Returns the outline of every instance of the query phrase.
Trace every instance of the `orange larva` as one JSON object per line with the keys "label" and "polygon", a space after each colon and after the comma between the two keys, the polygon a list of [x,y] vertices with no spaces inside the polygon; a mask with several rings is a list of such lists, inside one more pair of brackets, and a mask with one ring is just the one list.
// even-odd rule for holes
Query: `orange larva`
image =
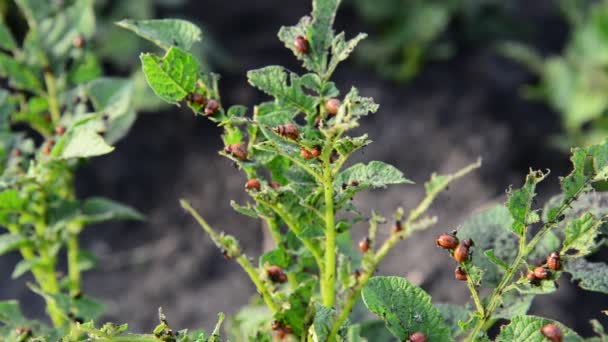
{"label": "orange larva", "polygon": [[446,249],[453,249],[457,247],[459,243],[459,242],[458,238],[451,234],[446,233],[439,236],[435,241],[437,246]]}
{"label": "orange larva", "polygon": [[329,116],[335,116],[338,112],[341,105],[341,101],[335,98],[332,98],[327,101],[325,106]]}
{"label": "orange larva", "polygon": [[555,252],[552,252],[547,258],[547,259],[546,263],[548,268],[555,271],[559,270],[561,267],[561,261],[559,253]]}
{"label": "orange larva", "polygon": [[297,126],[293,124],[287,124],[285,125],[281,125],[274,128],[275,133],[276,133],[285,138],[293,140],[298,140],[299,136],[299,131]]}
{"label": "orange larva", "polygon": [[277,283],[284,283],[287,281],[287,277],[283,270],[279,267],[274,265],[270,266],[267,270],[267,274],[271,281]]}
{"label": "orange larva", "polygon": [[467,281],[467,275],[464,269],[463,270],[460,266],[455,269],[455,279],[456,279],[460,281]]}
{"label": "orange larva", "polygon": [[367,237],[361,240],[358,245],[361,252],[362,253],[366,253],[368,252],[370,248],[371,240]]}
{"label": "orange larva", "polygon": [[307,39],[305,37],[301,36],[297,36],[295,39],[294,43],[294,47],[297,52],[301,54],[307,54],[309,51],[309,43]]}
{"label": "orange larva", "polygon": [[561,342],[562,340],[562,333],[560,329],[557,325],[553,324],[547,324],[541,328],[541,333],[548,339],[553,342]]}
{"label": "orange larva", "polygon": [[256,179],[249,179],[244,187],[248,190],[253,190],[260,191],[261,187],[261,186],[260,182]]}
{"label": "orange larva", "polygon": [[231,155],[236,158],[240,160],[246,160],[248,155],[246,148],[241,144],[232,144],[227,146],[226,146],[224,150],[227,154]]}

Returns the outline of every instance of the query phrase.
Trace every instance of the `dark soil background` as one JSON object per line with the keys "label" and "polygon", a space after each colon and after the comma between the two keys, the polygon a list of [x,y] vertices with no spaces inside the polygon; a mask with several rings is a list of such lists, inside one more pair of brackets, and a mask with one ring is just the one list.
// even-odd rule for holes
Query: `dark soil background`
{"label": "dark soil background", "polygon": [[[134,206],[147,215],[148,221],[139,223],[113,223],[89,228],[84,234],[84,245],[99,257],[99,268],[84,275],[86,293],[107,303],[107,320],[128,322],[135,331],[150,331],[156,323],[157,309],[161,305],[173,326],[187,328],[211,328],[220,310],[232,315],[254,295],[254,289],[236,263],[225,261],[204,233],[180,208],[177,199],[186,197],[214,227],[237,235],[250,256],[259,256],[262,246],[262,228],[260,223],[231,211],[229,199],[245,203],[244,176],[215,152],[222,148],[218,130],[208,121],[185,111],[172,110],[142,114],[129,135],[111,155],[95,159],[79,173],[78,184],[80,196],[102,195]],[[462,38],[457,55],[448,61],[428,64],[413,82],[402,84],[388,82],[351,62],[341,66],[336,73],[336,81],[343,91],[354,84],[382,105],[379,113],[364,120],[362,130],[368,131],[375,142],[357,160],[377,159],[394,164],[416,183],[363,194],[356,202],[365,210],[375,209],[388,216],[398,206],[411,207],[423,194],[423,183],[433,171],[451,172],[482,157],[485,164],[481,170],[458,182],[433,205],[432,213],[439,216],[438,225],[407,240],[388,257],[379,273],[402,275],[429,291],[436,302],[464,302],[468,298],[466,286],[453,280],[454,263],[434,247],[433,236],[456,227],[473,212],[504,199],[504,191],[510,185],[520,185],[529,167],[552,169],[551,180],[541,188],[541,201],[557,193],[557,176],[567,173],[567,155],[550,147],[546,142],[549,136],[559,131],[558,116],[543,105],[527,101],[520,96],[520,87],[535,80],[524,68],[499,56],[489,42],[465,43]],[[249,86],[244,75],[247,70],[271,64],[287,65],[294,70],[301,70],[298,63],[275,37],[280,25],[293,24],[310,10],[310,1],[248,0],[191,0],[186,8],[158,13],[159,17],[179,16],[201,22],[234,62],[220,70],[224,77],[221,84],[224,104],[245,104],[250,106],[265,98]],[[525,1],[514,1],[509,15],[528,31],[524,39],[546,54],[559,52],[567,36],[567,28],[551,0]],[[590,318],[602,316],[599,311],[607,308],[605,298],[578,291],[563,278],[559,292],[535,300],[534,311],[559,320],[588,335]],[[1,258],[0,298],[21,298],[27,313],[42,318],[41,301],[24,286],[26,279],[11,282],[10,275],[17,256]],[[359,21],[351,8],[345,6],[338,15],[337,26],[350,34],[371,29]],[[459,26],[454,24],[449,34],[458,40]],[[364,233],[360,226],[353,234],[358,237]]]}

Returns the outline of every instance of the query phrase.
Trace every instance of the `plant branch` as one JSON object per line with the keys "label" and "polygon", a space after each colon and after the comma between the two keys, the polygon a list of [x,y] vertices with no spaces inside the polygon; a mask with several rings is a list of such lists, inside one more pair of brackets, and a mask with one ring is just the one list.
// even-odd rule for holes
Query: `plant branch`
{"label": "plant branch", "polygon": [[481,332],[490,327],[487,323],[492,319],[492,316],[502,300],[502,296],[505,292],[505,288],[509,285],[517,272],[521,264],[525,259],[533,250],[543,237],[560,222],[559,216],[563,214],[565,210],[569,208],[572,202],[580,195],[583,190],[591,181],[587,181],[577,192],[560,206],[553,221],[547,222],[535,236],[526,245],[527,226],[525,228],[519,243],[518,253],[514,260],[509,267],[507,271],[487,302],[482,318],[478,320],[467,340],[470,342],[474,342],[478,337]]}
{"label": "plant branch", "polygon": [[272,209],[285,223],[288,227],[312,254],[321,272],[323,272],[324,268],[323,259],[321,255],[321,252],[318,247],[309,240],[301,236],[302,230],[291,218],[287,212],[283,210],[280,206],[276,205],[258,198],[257,201],[262,204]]}
{"label": "plant branch", "polygon": [[321,283],[321,293],[323,301],[323,305],[331,309],[334,305],[335,299],[336,261],[336,237],[334,204],[333,177],[331,167],[331,155],[333,148],[333,138],[330,137],[322,153],[322,161],[324,169],[323,174],[323,185],[325,204],[325,273]]}
{"label": "plant branch", "polygon": [[[256,287],[257,291],[261,294],[266,304],[271,311],[276,312],[279,310],[279,305],[274,300],[268,289],[262,281],[254,268],[251,264],[246,255],[239,251],[239,255],[235,259],[248,275]],[[221,236],[214,231],[211,227],[186,200],[182,199],[180,201],[181,206],[194,218],[210,237],[218,247],[228,250],[231,246],[225,245],[221,238]]]}
{"label": "plant branch", "polygon": [[58,102],[56,86],[56,81],[51,71],[45,71],[44,74],[45,81],[48,94],[48,98],[49,110],[51,114],[52,123],[56,124],[59,122],[61,115]]}
{"label": "plant branch", "polygon": [[344,301],[344,304],[338,317],[334,322],[328,340],[330,342],[334,341],[341,327],[351,313],[353,307],[360,295],[362,289],[371,278],[375,272],[379,264],[394,247],[401,241],[410,236],[413,232],[427,228],[437,222],[436,218],[424,218],[414,223],[408,223],[403,225],[403,230],[397,233],[393,233],[383,244],[379,250],[375,254],[371,261],[363,271],[356,285],[350,289]]}

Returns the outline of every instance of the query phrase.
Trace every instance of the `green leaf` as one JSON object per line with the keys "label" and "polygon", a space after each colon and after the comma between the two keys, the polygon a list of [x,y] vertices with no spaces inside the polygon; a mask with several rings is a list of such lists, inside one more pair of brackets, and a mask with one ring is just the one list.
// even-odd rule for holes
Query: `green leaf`
{"label": "green leaf", "polygon": [[286,251],[281,248],[279,248],[272,251],[267,252],[262,255],[259,260],[260,267],[264,267],[265,264],[278,266],[284,269],[288,267],[290,262],[290,258]]}
{"label": "green leaf", "polygon": [[583,258],[579,258],[575,259],[569,259],[564,262],[564,270],[572,275],[572,281],[579,281],[577,286],[589,291],[608,293],[608,265],[600,262],[596,263],[587,261]]}
{"label": "green leaf", "polygon": [[103,138],[96,131],[85,125],[76,125],[69,129],[64,136],[61,144],[57,144],[52,152],[53,156],[57,154],[56,150],[57,148],[60,159],[83,158],[93,157],[106,154],[113,151],[114,147],[108,145]]}
{"label": "green leaf", "polygon": [[73,42],[75,38],[82,37],[87,40],[93,37],[95,30],[95,18],[93,6],[93,0],[75,0],[70,6],[58,11],[53,11],[52,15],[44,19],[33,25],[29,24],[31,28],[24,41],[25,56],[29,65],[35,65],[41,68],[49,65],[53,70],[62,70],[70,57],[70,52],[75,49]]}
{"label": "green leaf", "polygon": [[[513,219],[505,206],[498,205],[494,207],[478,213],[466,220],[458,231],[457,235],[459,239],[472,239],[474,242],[474,251],[485,251],[492,250],[495,258],[505,263],[510,263],[515,259],[518,248],[518,243],[516,238],[512,234],[510,229],[513,223]],[[495,287],[500,281],[505,271],[503,267],[496,264],[496,262],[489,258],[483,253],[472,253],[471,263],[483,270],[483,276],[481,286],[486,287]]]}
{"label": "green leaf", "polygon": [[92,224],[112,220],[144,220],[145,218],[141,213],[130,207],[105,198],[90,198],[85,201],[82,208],[84,217],[85,224]]}
{"label": "green leaf", "polygon": [[517,236],[521,237],[525,234],[529,219],[530,216],[534,213],[531,208],[535,194],[536,185],[547,176],[540,171],[530,171],[526,178],[525,184],[519,189],[514,191],[510,191],[506,205],[514,220],[512,224],[511,229]]}
{"label": "green leaf", "polygon": [[199,71],[199,62],[190,54],[173,46],[167,52],[165,56],[161,59],[157,56],[150,54],[142,54],[140,57],[143,65],[143,69],[147,82],[156,94],[166,102],[175,104],[183,99],[195,90]]}
{"label": "green leaf", "polygon": [[360,33],[352,39],[346,42],[344,31],[334,37],[331,45],[332,57],[330,63],[330,70],[332,67],[334,68],[341,62],[347,59],[361,40],[365,39],[368,35],[364,33]]}
{"label": "green leaf", "polygon": [[507,270],[509,266],[508,264],[501,260],[497,257],[492,249],[483,252],[484,256],[490,261],[501,268],[505,270]]}
{"label": "green leaf", "polygon": [[82,84],[92,81],[97,78],[101,76],[103,71],[101,67],[100,63],[97,57],[94,53],[86,51],[82,58],[78,60],[68,73],[68,82],[75,85]]}
{"label": "green leaf", "polygon": [[302,78],[293,73],[289,73],[289,85],[287,81],[288,73],[284,68],[279,66],[269,66],[260,69],[252,70],[247,73],[247,77],[250,84],[267,94],[273,96],[282,110],[294,109],[311,116],[315,115],[318,101],[315,97],[307,95],[302,88]]}
{"label": "green leaf", "polygon": [[[312,338],[312,341],[317,342],[323,342],[327,341],[336,317],[336,311],[318,304],[315,304],[315,314],[314,318],[313,323],[309,330],[309,333]],[[348,331],[342,327],[339,332],[338,336],[342,336],[343,339]]]}
{"label": "green leaf", "polygon": [[366,165],[362,163],[359,163],[352,166],[338,174],[334,183],[334,187],[337,189],[341,188],[343,184],[350,184],[354,181],[359,183],[358,187],[365,188],[369,187],[378,188],[384,188],[390,184],[404,184],[402,183],[412,184],[413,182],[403,177],[403,173],[393,166],[379,161],[372,161]]}
{"label": "green leaf", "polygon": [[9,189],[4,191],[0,192],[0,211],[9,211],[7,212],[21,211],[24,206],[26,201],[22,198],[17,190]]}
{"label": "green leaf", "polygon": [[501,304],[494,314],[493,317],[495,318],[510,319],[515,316],[519,316],[524,315],[528,312],[534,299],[534,295],[520,294],[511,290],[503,295]]}
{"label": "green leaf", "polygon": [[370,144],[372,141],[369,139],[367,134],[358,137],[354,137],[346,136],[341,138],[336,141],[335,146],[336,151],[341,155],[347,156],[364,147]]}
{"label": "green leaf", "polygon": [[2,255],[20,248],[29,245],[31,242],[27,237],[19,235],[9,234],[11,233],[7,233],[0,236],[0,255]]}
{"label": "green leaf", "polygon": [[361,329],[361,337],[370,342],[393,342],[395,341],[394,337],[390,331],[386,327],[383,321],[379,320],[368,320],[360,323]]}
{"label": "green leaf", "polygon": [[152,42],[163,49],[168,50],[174,46],[183,50],[189,50],[194,43],[201,41],[201,30],[195,25],[188,21],[177,19],[134,20],[125,19],[115,23],[117,25],[128,30],[132,31],[139,36]]}
{"label": "green leaf", "polygon": [[[312,17],[307,16],[300,19],[297,25],[289,27],[281,27],[277,37],[291,50],[298,59],[303,61],[303,66],[307,69],[316,72],[320,74],[324,73],[327,67],[327,55],[334,33],[332,27],[340,0],[313,0],[313,8]],[[308,40],[310,49],[309,53],[303,54],[295,50],[294,43],[297,36],[303,36]]]}
{"label": "green leaf", "polygon": [[103,77],[87,84],[86,89],[87,94],[93,104],[96,112],[103,113],[107,116],[105,123],[106,129],[104,135],[104,139],[110,144],[114,144],[126,135],[137,117],[133,108],[134,85],[132,80]]}
{"label": "green leaf", "polygon": [[0,301],[0,322],[9,323],[13,322],[18,323],[25,321],[25,319],[21,311],[19,304],[16,300],[7,300],[5,301]]}
{"label": "green leaf", "polygon": [[271,341],[267,333],[268,329],[268,322],[272,322],[272,313],[264,304],[258,305],[251,304],[241,308],[237,314],[232,317],[228,331],[230,335],[229,340],[234,341],[259,341],[265,341],[262,337],[268,337],[268,341]]}
{"label": "green leaf", "polygon": [[363,289],[362,296],[364,302],[368,309],[384,320],[389,330],[400,340],[405,340],[414,332],[423,332],[428,340],[433,342],[452,341],[450,330],[445,324],[440,312],[431,303],[431,297],[421,289],[411,284],[403,278],[395,277],[373,277]]}
{"label": "green leaf", "polygon": [[316,283],[313,279],[304,283],[301,283],[295,291],[289,295],[288,301],[288,305],[283,307],[286,308],[274,315],[276,320],[285,326],[290,326],[295,336],[302,336],[304,333],[304,318],[307,312],[307,310],[310,304],[310,299],[313,293],[313,289]]}
{"label": "green leaf", "polygon": [[16,4],[17,4],[27,20],[30,27],[36,27],[39,21],[40,21],[47,17],[53,10],[51,2],[44,0],[15,0]]}
{"label": "green leaf", "polygon": [[592,253],[599,247],[597,239],[601,233],[600,229],[604,221],[595,218],[593,214],[587,213],[577,219],[569,222],[568,223],[565,230],[565,237],[560,255],[567,255],[572,258],[577,257],[582,257]]}
{"label": "green leaf", "polygon": [[18,62],[13,58],[0,52],[0,77],[5,77],[9,78],[11,86],[17,89],[30,91],[36,94],[39,94],[43,92],[42,84],[34,72],[26,66]]}
{"label": "green leaf", "polygon": [[464,321],[468,320],[473,313],[470,309],[460,305],[448,304],[436,304],[435,306],[439,311],[444,319],[444,321],[450,329],[451,336],[456,337],[460,336],[463,332],[458,323],[460,321]]}
{"label": "green leaf", "polygon": [[12,279],[16,279],[20,277],[31,270],[33,268],[41,264],[42,264],[42,260],[38,259],[40,258],[34,258],[36,259],[27,260],[23,260],[19,261],[15,267],[11,276]]}
{"label": "green leaf", "polygon": [[1,49],[10,50],[16,49],[17,45],[9,29],[5,24],[5,23],[0,20],[0,47]]}
{"label": "green leaf", "polygon": [[[585,172],[585,165],[587,158],[587,150],[582,148],[575,148],[572,152],[571,161],[573,165],[573,171],[568,176],[561,178],[561,183],[563,194],[563,204],[575,197],[579,194],[586,191],[590,188],[588,182],[591,178]],[[555,219],[556,213],[554,214],[549,214],[549,220]]]}
{"label": "green leaf", "polygon": [[357,88],[352,87],[349,93],[345,96],[343,105],[347,110],[348,115],[356,117],[365,116],[370,113],[374,113],[379,109],[379,105],[374,102],[373,98],[365,97],[361,97]]}
{"label": "green leaf", "polygon": [[541,334],[541,328],[546,325],[552,323],[557,325],[563,334],[563,342],[568,342],[583,341],[583,339],[570,329],[560,323],[536,316],[518,316],[512,318],[511,323],[502,327],[499,335],[496,340],[498,342],[511,342],[515,341],[538,342],[545,342],[548,340]]}

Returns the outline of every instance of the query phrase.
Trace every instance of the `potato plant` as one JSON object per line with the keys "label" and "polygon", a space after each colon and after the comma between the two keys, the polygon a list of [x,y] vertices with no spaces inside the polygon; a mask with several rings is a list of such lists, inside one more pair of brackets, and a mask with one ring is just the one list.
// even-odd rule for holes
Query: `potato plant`
{"label": "potato plant", "polygon": [[601,142],[608,132],[608,100],[605,95],[608,88],[608,74],[606,70],[608,63],[607,37],[605,31],[605,24],[608,19],[608,1],[573,1],[563,0],[558,2],[571,30],[570,34],[562,53],[553,56],[543,57],[531,48],[518,43],[510,43],[503,45],[502,49],[505,54],[524,64],[539,77],[539,82],[524,89],[524,96],[546,102],[560,117],[563,134],[554,138],[552,142],[566,151],[570,146],[584,146]]}
{"label": "potato plant", "polygon": [[[378,72],[382,77],[397,81],[411,81],[429,61],[443,60],[452,57],[458,48],[449,31],[462,30],[466,40],[478,40],[482,38],[494,39],[499,36],[505,36],[509,32],[515,31],[505,14],[506,3],[493,0],[470,1],[462,0],[381,0],[377,1],[353,0],[352,3],[359,16],[375,30],[375,36],[363,43],[357,54],[358,60]],[[453,28],[455,22],[459,23]]]}
{"label": "potato plant", "polygon": [[6,23],[0,20],[0,167],[0,255],[14,250],[22,257],[11,274],[14,279],[31,272],[34,282],[27,285],[43,298],[54,330],[35,322],[29,323],[20,315],[17,303],[13,301],[0,302],[1,335],[9,341],[23,339],[27,336],[48,336],[49,340],[56,340],[63,330],[73,324],[98,318],[104,309],[101,305],[85,295],[81,286],[81,273],[94,266],[93,256],[79,247],[79,235],[85,227],[101,222],[118,219],[142,219],[141,214],[131,208],[104,198],[77,198],[74,186],[75,171],[89,158],[113,152],[112,145],[126,134],[137,116],[132,105],[132,80],[103,77],[94,47],[90,43],[96,30],[92,0],[80,0],[62,4],[58,3],[17,0],[14,5],[21,11],[10,13],[16,19],[20,14],[29,28],[20,42]]}
{"label": "potato plant", "polygon": [[[535,201],[536,187],[550,173],[532,169],[519,189],[509,189],[506,203],[476,214],[460,226],[428,242],[429,250],[435,246],[455,263],[454,284],[465,283],[471,293],[471,305],[435,304],[424,290],[399,277],[375,276],[378,266],[391,250],[414,233],[432,226],[437,219],[425,214],[436,197],[452,182],[479,168],[480,160],[448,175],[433,174],[425,185],[426,195],[409,211],[399,208],[390,219],[358,209],[352,199],[362,190],[411,183],[398,169],[384,162],[350,163],[349,158],[372,142],[367,135],[354,133],[363,118],[377,111],[379,106],[352,86],[343,96],[331,78],[338,65],[348,57],[366,34],[359,34],[349,39],[332,28],[340,0],[313,0],[312,13],[293,26],[281,27],[278,37],[302,62],[305,72],[301,75],[280,66],[268,66],[248,72],[248,82],[271,98],[253,107],[222,105],[217,75],[203,71],[190,49],[200,38],[200,29],[184,20],[122,20],[117,24],[158,45],[163,54],[143,53],[140,59],[148,83],[157,96],[168,103],[187,106],[224,129],[222,154],[245,174],[244,187],[252,199],[247,203],[231,203],[237,212],[262,221],[274,241],[274,248],[261,255],[256,262],[242,251],[237,238],[214,229],[185,199],[179,203],[198,222],[226,259],[240,264],[259,293],[226,326],[223,340],[238,341],[449,341],[602,341],[607,339],[599,322],[592,322],[598,337],[584,338],[559,322],[528,314],[533,297],[558,290],[554,282],[566,272],[585,290],[608,293],[608,265],[585,259],[603,247],[608,210],[605,194],[593,190],[608,179],[608,142],[571,150],[572,172],[561,179],[562,192],[540,208]],[[116,109],[118,85],[83,94],[96,106],[96,95],[112,101],[100,110],[72,112],[69,82],[57,80],[64,70],[59,67],[37,69],[26,61],[15,44],[7,64],[21,66],[0,69],[11,81],[12,92],[7,94],[2,107],[9,120],[20,113],[31,98],[37,96],[64,109],[48,121],[50,133],[31,125],[46,141],[30,152],[26,171],[20,172],[8,156],[0,201],[2,224],[9,232],[2,236],[2,251],[19,250],[24,259],[22,268],[33,273],[38,284],[30,287],[45,298],[53,327],[24,319],[14,301],[0,302],[0,335],[11,341],[221,341],[222,313],[212,334],[174,330],[159,309],[159,324],[151,334],[130,334],[127,325],[97,324],[100,307],[82,295],[79,283],[83,255],[77,247],[77,235],[85,225],[111,218],[141,218],[136,211],[106,200],[76,200],[73,191],[73,168],[83,159],[111,151],[105,140],[113,134],[103,114]],[[67,249],[68,278],[58,280],[55,271],[62,248]],[[358,242],[351,240],[351,226],[363,222],[368,225],[367,236]],[[52,71],[54,82],[38,80],[39,88],[23,82]],[[27,16],[35,11],[23,0],[19,2]],[[76,87],[85,91],[98,80],[92,80]],[[387,239],[380,239],[379,229],[390,229]],[[91,1],[81,0],[72,6],[90,6]],[[18,156],[29,151],[23,142]],[[8,136],[17,136],[6,122]],[[498,324],[497,334],[487,333]]]}

